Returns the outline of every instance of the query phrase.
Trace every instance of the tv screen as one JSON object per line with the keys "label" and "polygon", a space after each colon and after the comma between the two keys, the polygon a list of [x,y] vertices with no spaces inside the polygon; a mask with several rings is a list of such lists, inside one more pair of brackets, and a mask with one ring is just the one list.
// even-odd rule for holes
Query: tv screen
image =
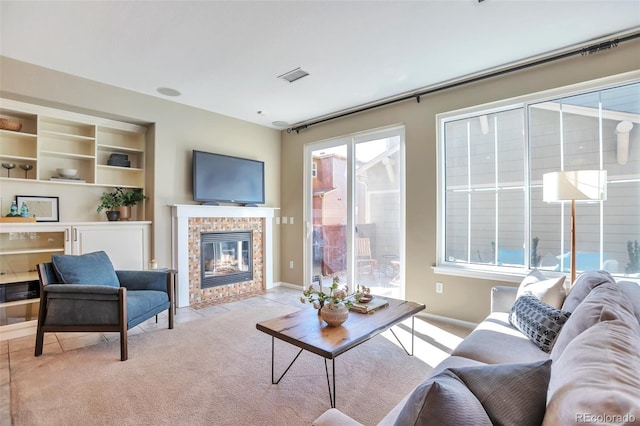
{"label": "tv screen", "polygon": [[265,200],[264,193],[264,162],[225,155],[193,150],[192,160],[193,180],[193,195],[194,201],[213,204],[220,202],[225,202],[241,204],[263,204]]}

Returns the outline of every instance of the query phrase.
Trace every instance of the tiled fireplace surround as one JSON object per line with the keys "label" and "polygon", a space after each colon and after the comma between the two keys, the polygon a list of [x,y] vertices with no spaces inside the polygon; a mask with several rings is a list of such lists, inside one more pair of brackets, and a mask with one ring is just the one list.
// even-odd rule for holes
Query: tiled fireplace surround
{"label": "tiled fireplace surround", "polygon": [[[172,205],[172,229],[173,245],[172,266],[177,272],[178,283],[177,300],[178,308],[206,302],[224,301],[230,298],[258,294],[273,286],[272,269],[273,262],[272,249],[272,223],[275,209],[263,207],[211,206],[189,205]],[[200,233],[208,232],[250,231],[252,232],[253,244],[253,280],[239,283],[235,283],[202,289],[201,285],[200,244]]]}

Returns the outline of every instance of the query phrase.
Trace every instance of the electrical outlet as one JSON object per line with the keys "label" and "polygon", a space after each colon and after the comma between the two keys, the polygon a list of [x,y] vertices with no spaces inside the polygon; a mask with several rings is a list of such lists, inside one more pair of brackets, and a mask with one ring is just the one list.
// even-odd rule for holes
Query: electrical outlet
{"label": "electrical outlet", "polygon": [[442,294],[444,289],[444,284],[441,282],[436,282],[436,293]]}
{"label": "electrical outlet", "polygon": [[289,264],[290,269],[294,269],[294,262],[292,259]]}

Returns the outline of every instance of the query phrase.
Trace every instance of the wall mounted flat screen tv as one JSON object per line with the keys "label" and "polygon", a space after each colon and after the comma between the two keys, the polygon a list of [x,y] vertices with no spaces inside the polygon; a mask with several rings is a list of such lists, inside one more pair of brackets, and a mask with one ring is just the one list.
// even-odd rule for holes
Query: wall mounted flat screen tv
{"label": "wall mounted flat screen tv", "polygon": [[193,200],[207,204],[216,204],[222,202],[249,205],[264,204],[265,200],[264,181],[264,162],[255,160],[219,154],[193,150],[192,160],[193,182]]}

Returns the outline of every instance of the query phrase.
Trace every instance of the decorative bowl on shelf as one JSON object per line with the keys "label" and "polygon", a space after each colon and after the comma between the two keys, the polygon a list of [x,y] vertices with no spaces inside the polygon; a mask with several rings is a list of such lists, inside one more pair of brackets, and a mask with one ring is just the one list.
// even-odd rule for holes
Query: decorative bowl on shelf
{"label": "decorative bowl on shelf", "polygon": [[60,177],[65,178],[73,178],[77,174],[77,170],[75,169],[61,168],[57,168],[56,170]]}
{"label": "decorative bowl on shelf", "polygon": [[18,122],[20,121],[4,118],[0,118],[0,129],[7,130],[15,131],[19,131],[22,127],[22,123]]}

